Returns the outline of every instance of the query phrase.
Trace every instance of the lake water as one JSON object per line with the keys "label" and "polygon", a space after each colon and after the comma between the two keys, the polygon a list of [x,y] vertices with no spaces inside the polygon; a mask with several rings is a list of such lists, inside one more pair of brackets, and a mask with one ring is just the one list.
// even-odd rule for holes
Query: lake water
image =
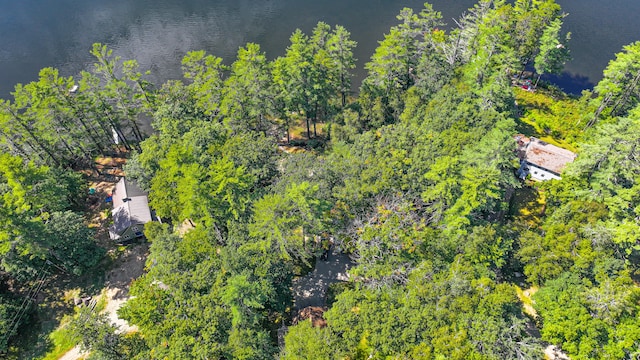
{"label": "lake water", "polygon": [[[248,42],[258,42],[270,58],[282,55],[290,35],[297,27],[309,32],[318,21],[344,25],[359,44],[355,54],[359,60],[356,83],[364,74],[362,68],[389,27],[396,23],[395,16],[402,7],[422,8],[423,1],[400,0],[122,0],[18,0],[0,0],[0,97],[7,98],[16,83],[35,80],[39,69],[49,66],[57,67],[65,75],[74,75],[93,61],[88,52],[93,42],[103,42],[124,58],[136,58],[144,69],[151,69],[157,82],[180,77],[180,60],[187,51],[203,49],[232,62],[238,48]],[[558,0],[569,15],[565,20],[565,29],[573,34],[570,46],[574,60],[567,64],[565,74],[557,80],[565,89],[575,92],[589,87],[600,79],[602,71],[608,62],[623,45],[640,39],[640,22],[636,21],[640,10],[640,0]],[[434,7],[443,13],[444,19],[448,22],[476,2],[472,0],[431,0]]]}

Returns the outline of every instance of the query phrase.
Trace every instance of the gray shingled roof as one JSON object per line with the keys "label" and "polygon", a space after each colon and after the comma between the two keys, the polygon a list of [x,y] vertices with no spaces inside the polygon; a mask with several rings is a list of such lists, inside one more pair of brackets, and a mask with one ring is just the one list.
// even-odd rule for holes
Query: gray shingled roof
{"label": "gray shingled roof", "polygon": [[135,182],[122,178],[116,185],[115,191],[112,195],[114,207],[112,211],[112,215],[114,223],[109,229],[111,239],[115,240],[119,238],[124,230],[134,224],[142,224],[151,221],[151,213],[148,204],[148,199],[146,193],[139,188]]}

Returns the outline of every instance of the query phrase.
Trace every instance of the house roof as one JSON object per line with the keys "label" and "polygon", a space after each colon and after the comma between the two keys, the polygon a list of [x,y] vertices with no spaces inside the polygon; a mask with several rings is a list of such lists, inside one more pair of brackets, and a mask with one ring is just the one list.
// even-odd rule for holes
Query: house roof
{"label": "house roof", "polygon": [[529,163],[541,168],[548,170],[559,175],[568,163],[573,162],[576,156],[575,153],[547,143],[536,138],[532,137],[526,149],[525,156],[525,160]]}
{"label": "house roof", "polygon": [[121,236],[123,231],[133,224],[143,224],[152,220],[146,193],[139,188],[136,183],[123,177],[116,185],[115,190],[112,196],[114,207],[112,211],[112,215],[114,223],[109,229],[111,239],[117,239]]}
{"label": "house roof", "polygon": [[114,207],[115,209],[125,203],[124,198],[132,198],[142,196],[146,197],[148,195],[141,189],[140,189],[136,182],[123,177],[116,185],[114,193],[112,194]]}

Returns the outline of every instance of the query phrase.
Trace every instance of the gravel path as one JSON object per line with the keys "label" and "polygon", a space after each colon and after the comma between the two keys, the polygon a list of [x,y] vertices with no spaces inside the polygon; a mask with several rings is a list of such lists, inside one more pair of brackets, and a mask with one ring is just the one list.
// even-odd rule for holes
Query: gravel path
{"label": "gravel path", "polygon": [[70,350],[57,360],[72,360],[83,359],[89,353],[85,353],[81,351],[79,346],[76,346]]}

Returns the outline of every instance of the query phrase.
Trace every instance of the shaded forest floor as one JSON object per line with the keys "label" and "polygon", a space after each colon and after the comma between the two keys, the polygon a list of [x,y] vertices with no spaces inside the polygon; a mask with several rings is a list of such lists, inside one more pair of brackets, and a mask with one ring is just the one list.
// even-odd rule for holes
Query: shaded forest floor
{"label": "shaded forest floor", "polygon": [[290,127],[288,131],[289,139],[287,139],[287,133],[283,132],[279,138],[278,142],[280,150],[284,151],[288,153],[293,153],[311,149],[315,149],[325,145],[330,135],[328,129],[329,123],[321,122],[316,123],[315,130],[313,124],[310,124],[310,136],[308,136],[306,122],[304,119],[293,119]]}
{"label": "shaded forest floor", "polygon": [[349,256],[334,249],[329,256],[327,262],[317,257],[313,271],[305,275],[294,280],[293,287],[295,309],[298,311],[310,306],[319,307],[323,307],[327,305],[327,294],[329,286],[334,283],[343,282],[348,280],[347,270],[353,265]]}
{"label": "shaded forest floor", "polygon": [[538,190],[534,182],[524,183],[521,188],[515,190],[510,203],[510,209],[509,214],[512,220],[519,225],[534,228],[541,224],[545,213],[546,206],[546,202],[544,193]]}

